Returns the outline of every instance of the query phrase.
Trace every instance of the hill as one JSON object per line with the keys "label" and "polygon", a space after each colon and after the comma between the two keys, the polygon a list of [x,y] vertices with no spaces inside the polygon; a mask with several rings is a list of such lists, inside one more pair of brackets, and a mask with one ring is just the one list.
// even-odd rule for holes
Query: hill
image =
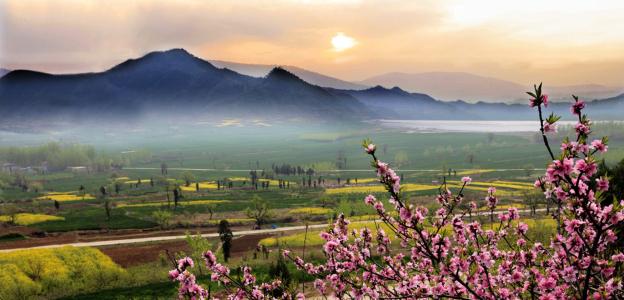
{"label": "hill", "polygon": [[[450,101],[461,100],[472,102],[518,103],[525,101],[524,92],[527,86],[513,82],[496,78],[483,76],[462,72],[449,72],[405,73],[394,73],[381,74],[359,82],[368,85],[379,85],[387,87],[400,86],[409,91],[424,93],[441,100]],[[562,86],[556,86],[545,84],[545,92],[549,94],[552,101],[568,101],[572,93],[588,99],[596,99],[610,97],[622,93],[624,89],[593,84]]]}
{"label": "hill", "polygon": [[364,89],[369,86],[354,83],[321,74],[294,66],[263,65],[261,64],[247,64],[215,60],[209,60],[209,62],[218,67],[227,68],[242,74],[255,77],[263,77],[276,67],[280,67],[294,74],[303,80],[309,83],[323,87],[342,89]]}

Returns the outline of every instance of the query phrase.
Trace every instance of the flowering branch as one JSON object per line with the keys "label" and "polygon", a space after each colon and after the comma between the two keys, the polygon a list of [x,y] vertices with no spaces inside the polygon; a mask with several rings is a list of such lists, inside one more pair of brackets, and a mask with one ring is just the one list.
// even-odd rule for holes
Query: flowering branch
{"label": "flowering branch", "polygon": [[[535,185],[543,190],[546,198],[557,202],[558,229],[547,246],[527,238],[528,224],[521,222],[516,207],[495,215],[498,200],[495,187],[490,187],[485,198],[490,217],[489,225],[474,221],[467,222],[463,219],[477,209],[473,201],[460,213],[455,212],[464,200],[463,189],[473,181],[468,177],[462,178],[462,188],[455,194],[443,183],[436,198],[440,206],[428,222],[428,208],[410,205],[402,198],[400,178],[390,166],[377,158],[375,145],[368,139],[363,142],[364,151],[371,156],[371,165],[376,171],[380,182],[388,192],[390,208],[370,194],[363,200],[375,210],[381,223],[375,222],[375,234],[368,228],[349,230],[349,222],[343,214],[339,215],[331,228],[319,235],[325,242],[323,248],[324,262],[319,264],[310,263],[286,250],[283,254],[293,262],[296,267],[317,278],[314,282],[315,289],[324,296],[332,295],[340,299],[417,299],[421,298],[480,299],[613,299],[624,297],[622,280],[624,257],[622,250],[612,247],[617,238],[615,229],[624,224],[624,200],[601,206],[596,199],[609,188],[608,178],[604,177],[591,181],[597,170],[594,154],[607,152],[607,137],[588,143],[592,123],[582,112],[586,104],[576,96],[570,112],[578,116],[575,141],[564,140],[559,157],[554,156],[546,134],[556,131],[556,122],[561,118],[552,114],[544,120],[541,108],[548,106],[548,96],[541,93],[541,83],[531,94],[530,107],[537,107],[543,141],[551,159],[545,175],[536,180]],[[243,267],[243,279],[237,281],[229,276],[229,268],[217,263],[211,251],[204,253],[207,268],[212,272],[211,279],[224,285],[229,299],[304,298],[303,294],[295,294],[279,288],[280,281],[258,284],[249,267]],[[194,263],[183,257],[170,273],[171,279],[180,282],[179,298],[202,299],[208,296],[186,269]]]}

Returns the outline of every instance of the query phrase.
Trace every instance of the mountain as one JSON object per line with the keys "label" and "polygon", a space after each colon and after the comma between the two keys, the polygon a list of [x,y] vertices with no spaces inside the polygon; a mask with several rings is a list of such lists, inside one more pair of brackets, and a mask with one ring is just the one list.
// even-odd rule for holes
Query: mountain
{"label": "mountain", "polygon": [[[79,124],[103,122],[108,125],[133,123],[144,120],[177,124],[191,123],[197,120],[217,120],[232,119],[285,121],[298,120],[320,122],[348,122],[375,119],[474,120],[535,120],[534,112],[527,108],[526,99],[520,104],[455,101],[440,101],[426,94],[410,92],[396,86],[389,88],[378,86],[362,89],[345,89],[325,87],[312,84],[285,68],[274,67],[263,77],[254,77],[240,74],[227,68],[218,67],[181,49],[173,49],[166,51],[151,52],[139,58],[127,60],[103,72],[59,75],[27,70],[13,70],[0,79],[0,128],[6,130],[27,130],[31,128],[49,128],[56,124]],[[593,101],[587,108],[593,119],[624,120],[624,93],[616,97]],[[551,103],[544,113],[552,111],[567,117],[569,108],[568,103]]]}
{"label": "mountain", "polygon": [[9,72],[10,72],[10,70],[2,68],[0,68],[0,77],[2,77]]}
{"label": "mountain", "polygon": [[369,107],[372,110],[383,114],[385,118],[392,117],[406,119],[435,119],[448,118],[455,112],[455,108],[447,103],[436,100],[425,94],[407,92],[398,87],[394,87],[390,89],[378,86],[362,90],[352,90],[340,91],[334,90],[334,93],[341,92],[352,96]]}
{"label": "mountain", "polygon": [[[509,81],[490,77],[486,77],[464,72],[428,72],[426,73],[388,73],[366,79],[360,83],[368,85],[399,86],[410,91],[425,93],[439,99],[447,101],[462,100],[470,102],[494,102],[517,103],[526,101],[525,92],[530,87]],[[553,101],[569,101],[571,93],[589,99],[595,99],[611,97],[624,91],[623,89],[598,85],[551,86],[545,84],[545,91]]]}
{"label": "mountain", "polygon": [[127,119],[131,117],[156,114],[170,116],[184,114],[189,117],[204,115],[224,117],[243,117],[247,116],[279,118],[338,119],[363,117],[372,114],[358,100],[348,95],[335,95],[320,87],[307,83],[295,75],[281,68],[275,68],[266,77],[258,78],[243,75],[224,68],[218,68],[206,61],[194,56],[182,49],[173,49],[166,51],[152,52],[138,59],[130,59],[104,72],[64,75],[55,75],[25,70],[12,71],[0,79],[0,112],[14,119],[43,118],[80,120],[109,119]]}
{"label": "mountain", "polygon": [[[282,66],[280,67],[294,74],[303,80],[309,83],[323,87],[326,87],[340,89],[364,89],[369,86],[354,83],[342,80],[293,66]],[[227,68],[242,74],[255,77],[262,77],[269,73],[274,68],[279,66],[275,65],[247,64],[215,60],[209,60],[209,62],[218,67],[223,68]]]}

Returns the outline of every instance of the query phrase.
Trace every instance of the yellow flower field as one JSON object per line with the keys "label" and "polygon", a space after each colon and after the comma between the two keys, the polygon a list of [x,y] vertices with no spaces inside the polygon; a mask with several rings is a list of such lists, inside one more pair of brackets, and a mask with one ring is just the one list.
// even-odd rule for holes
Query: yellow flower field
{"label": "yellow flower field", "polygon": [[[306,236],[305,232],[279,237],[269,237],[261,240],[259,244],[269,247],[275,247],[279,245],[283,247],[302,247]],[[551,218],[546,218],[534,219],[524,218],[519,221],[526,223],[529,227],[529,233],[533,234],[537,231],[553,232],[556,227],[556,221]],[[317,246],[322,245],[326,242],[320,237],[321,230],[309,231],[307,234],[306,246]],[[358,223],[352,223],[348,226],[349,231],[356,229],[369,228],[376,236],[376,227],[374,222],[360,222]],[[387,233],[391,239],[396,237],[390,228],[384,223],[380,221],[375,223]],[[484,229],[496,228],[500,225],[496,222],[493,224],[484,224],[482,225]],[[448,231],[452,230],[450,224],[442,228],[442,232]],[[430,225],[425,224],[425,228],[431,229],[434,228]],[[347,218],[352,221],[353,221],[353,218]],[[513,222],[517,224],[518,220]],[[530,231],[534,229],[534,233]],[[353,239],[351,235],[349,239]]]}
{"label": "yellow flower field", "polygon": [[[466,186],[464,190],[475,191],[480,191],[487,192],[488,188],[493,185],[498,188],[497,191],[497,195],[502,196],[507,196],[512,194],[514,190],[526,190],[530,188],[526,185],[502,183],[472,182],[471,184]],[[330,188],[326,189],[326,193],[328,194],[369,193],[381,193],[387,191],[380,183],[379,185],[361,186],[348,186],[336,188]],[[435,190],[441,186],[437,184],[418,184],[408,183],[402,185],[402,191],[407,192],[420,191]],[[447,183],[447,187],[451,189],[459,189],[463,185],[458,181],[452,181]]]}
{"label": "yellow flower field", "polygon": [[497,188],[503,188],[519,190],[530,190],[535,188],[531,184],[531,186],[517,184],[505,183],[498,182],[494,181],[496,182],[473,182],[469,185],[474,186],[484,186],[488,187],[493,186]]}
{"label": "yellow flower field", "polygon": [[[279,181],[278,180],[268,179],[260,179],[257,181],[262,182],[269,182],[269,185],[274,186],[275,186],[279,185]],[[292,182],[289,184],[294,184],[294,182]]]}
{"label": "yellow flower field", "polygon": [[[205,189],[217,189],[217,184],[214,182],[200,182],[199,184],[199,188],[200,190]],[[193,183],[189,186],[185,186],[185,185],[180,186],[180,188],[182,191],[193,192],[191,191],[196,191],[196,185],[197,184]]]}
{"label": "yellow flower field", "polygon": [[[258,244],[268,247],[276,247],[278,244],[285,247],[302,247],[306,236],[305,232],[295,234],[282,237],[271,237],[262,239]],[[320,237],[321,230],[309,231],[307,234],[306,246],[317,246],[322,245],[326,242]],[[372,222],[362,222],[360,223],[353,223],[348,226],[349,230],[357,229],[360,230],[364,228],[369,228],[375,236],[376,232],[376,225]],[[381,222],[376,223],[392,238],[394,234],[385,223]],[[353,239],[351,235],[349,239]]]}
{"label": "yellow flower field", "polygon": [[128,273],[122,268],[116,264],[107,256],[97,249],[88,247],[61,247],[63,248],[22,250],[0,254],[0,299],[41,299],[48,298],[52,295],[57,297],[87,290],[94,290],[106,286],[119,280],[127,280]]}
{"label": "yellow flower field", "polygon": [[324,215],[332,212],[333,210],[332,209],[317,207],[303,207],[301,208],[291,209],[288,214],[296,214],[315,215]]}
{"label": "yellow flower field", "polygon": [[[336,188],[332,188],[326,189],[326,194],[333,194],[356,193],[377,193],[386,191],[384,187],[380,183],[379,185],[363,186],[349,186]],[[440,187],[439,185],[427,184],[416,184],[408,183],[402,185],[403,190],[407,192],[416,191],[434,190]]]}
{"label": "yellow flower field", "polygon": [[[65,218],[63,217],[50,215],[40,214],[22,213],[15,215],[15,223],[19,225],[26,226],[39,223],[48,221],[65,220]],[[0,215],[0,222],[7,222],[10,220],[10,216]]]}
{"label": "yellow flower field", "polygon": [[57,195],[74,194],[78,192],[76,191],[69,191],[67,192],[47,192],[46,195]]}
{"label": "yellow flower field", "polygon": [[96,198],[89,194],[81,195],[79,195],[72,192],[61,193],[57,192],[50,192],[45,195],[37,198],[37,199],[42,200],[53,200],[61,202],[66,201],[70,201],[89,200],[94,199]]}
{"label": "yellow flower field", "polygon": [[[204,205],[213,204],[226,203],[231,201],[225,200],[193,200],[191,201],[183,201],[179,202],[179,205],[185,206],[186,205]],[[162,206],[166,206],[168,204],[165,202],[148,202],[146,203],[120,203],[116,206],[119,207],[150,207],[154,206],[158,207]]]}
{"label": "yellow flower field", "polygon": [[534,183],[530,182],[512,181],[497,180],[492,182],[495,184],[506,184],[523,186],[528,187],[534,188]]}
{"label": "yellow flower field", "polygon": [[360,178],[362,179],[357,179],[357,183],[359,184],[372,183],[378,183],[379,181],[379,179],[377,178]]}

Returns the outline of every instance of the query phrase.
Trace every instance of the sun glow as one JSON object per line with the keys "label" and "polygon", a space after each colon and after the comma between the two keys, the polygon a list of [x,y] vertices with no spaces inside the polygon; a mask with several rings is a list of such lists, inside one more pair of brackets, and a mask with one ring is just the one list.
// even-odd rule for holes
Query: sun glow
{"label": "sun glow", "polygon": [[356,40],[353,38],[348,36],[341,32],[339,32],[331,39],[331,43],[335,51],[340,52],[349,49],[353,47],[357,44]]}

